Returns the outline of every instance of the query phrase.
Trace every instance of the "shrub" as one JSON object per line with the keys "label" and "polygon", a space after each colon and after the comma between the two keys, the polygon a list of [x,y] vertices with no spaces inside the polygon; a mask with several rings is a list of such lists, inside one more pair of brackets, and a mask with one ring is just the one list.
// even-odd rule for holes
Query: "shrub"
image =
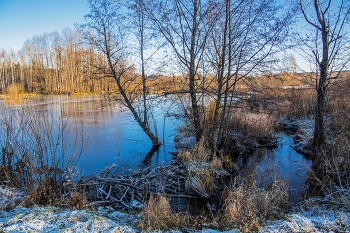
{"label": "shrub", "polygon": [[245,232],[256,230],[268,219],[271,219],[279,217],[284,213],[284,209],[288,203],[287,185],[284,181],[275,179],[269,185],[259,186],[253,174],[247,178],[243,179],[227,190],[224,196],[223,218],[230,226],[239,227]]}
{"label": "shrub", "polygon": [[1,127],[0,134],[0,146],[3,152],[1,155],[2,168],[6,168],[1,177],[9,180],[10,184],[27,188],[29,196],[26,202],[29,204],[55,204],[58,199],[65,193],[69,193],[73,187],[65,185],[67,183],[72,182],[78,174],[77,165],[85,143],[82,143],[82,147],[77,147],[78,133],[71,135],[75,131],[70,131],[71,124],[69,120],[65,120],[61,117],[57,116],[52,112],[40,111],[35,111],[29,106],[22,106],[18,108],[8,108],[3,110],[0,120]]}
{"label": "shrub", "polygon": [[6,96],[4,100],[5,104],[19,104],[23,102],[28,102],[29,100],[28,98],[24,97],[23,96],[25,92],[25,89],[22,84],[18,83],[14,83],[16,84],[12,84],[7,87],[6,92],[9,95],[7,96]]}
{"label": "shrub", "polygon": [[350,201],[349,203],[350,193],[350,141],[348,137],[343,137],[339,135],[328,144],[327,148],[317,154],[317,158],[314,162],[310,176],[311,181],[310,194],[316,195],[320,194],[324,196],[324,200],[337,204],[350,207]]}
{"label": "shrub", "polygon": [[145,231],[154,229],[161,230],[177,229],[182,228],[183,220],[179,214],[173,212],[170,207],[169,200],[165,196],[159,195],[151,195],[149,199],[141,213],[141,230]]}
{"label": "shrub", "polygon": [[25,90],[24,86],[22,84],[18,83],[16,83],[9,85],[6,89],[6,93],[11,96],[16,97],[14,96],[19,96],[20,94],[24,94]]}

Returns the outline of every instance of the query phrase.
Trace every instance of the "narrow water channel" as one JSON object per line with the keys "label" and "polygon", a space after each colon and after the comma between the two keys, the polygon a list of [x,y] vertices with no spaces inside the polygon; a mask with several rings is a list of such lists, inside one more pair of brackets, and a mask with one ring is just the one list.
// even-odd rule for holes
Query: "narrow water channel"
{"label": "narrow water channel", "polygon": [[305,193],[308,187],[307,184],[309,169],[313,163],[301,154],[295,151],[292,147],[294,142],[292,137],[284,133],[277,134],[278,140],[278,146],[272,149],[268,148],[258,148],[252,155],[241,157],[239,161],[240,167],[242,171],[247,173],[250,172],[255,171],[257,175],[260,179],[261,183],[266,183],[274,179],[283,179],[289,185],[289,194],[292,202],[297,202]]}

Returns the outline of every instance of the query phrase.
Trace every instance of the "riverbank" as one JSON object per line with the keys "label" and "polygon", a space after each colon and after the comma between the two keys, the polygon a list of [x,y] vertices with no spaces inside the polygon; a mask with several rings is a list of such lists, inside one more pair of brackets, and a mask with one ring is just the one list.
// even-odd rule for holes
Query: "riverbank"
{"label": "riverbank", "polygon": [[[116,211],[111,206],[102,206],[92,209],[85,209],[81,210],[48,206],[37,206],[25,207],[27,194],[23,190],[2,186],[0,189],[0,232],[106,232],[125,232],[132,233],[141,232],[142,215],[139,211],[127,212]],[[306,199],[294,206],[288,213],[277,219],[267,221],[255,230],[258,232],[263,233],[292,232],[350,232],[350,212],[346,205],[339,203],[335,200],[327,198],[316,198]],[[186,228],[186,232],[200,232],[209,233],[232,232],[244,232],[244,230],[239,228],[223,229],[218,226],[221,230],[213,229],[212,221],[208,220],[195,229]],[[176,229],[165,231],[154,229],[146,232],[159,232],[178,233],[183,231]]]}
{"label": "riverbank", "polygon": [[[80,210],[47,206],[38,206],[24,207],[26,195],[26,193],[18,189],[2,186],[0,190],[0,232],[128,232],[132,233],[141,231],[142,216],[140,212],[136,211],[125,212],[117,211],[109,206],[101,206],[94,209],[88,209]],[[350,232],[350,212],[346,205],[331,199],[327,198],[312,198],[303,200],[291,208],[289,212],[278,219],[272,220],[267,220],[264,224],[257,228],[257,232],[264,233],[290,232]],[[212,225],[209,219],[207,224],[202,222],[201,230],[188,228],[187,227],[186,232],[201,232],[208,233],[231,232],[245,232],[238,228],[219,230],[215,229],[211,229]],[[306,141],[310,125],[305,118],[302,125],[299,121],[297,137],[301,138],[296,146],[307,144]],[[181,231],[177,229],[173,229],[168,231],[153,230],[147,232],[163,232],[176,233]],[[290,127],[296,123],[288,122]]]}
{"label": "riverbank", "polygon": [[[1,190],[0,221],[0,231],[7,232],[140,232],[141,226],[145,220],[150,219],[149,215],[140,212],[141,208],[135,209],[129,205],[135,200],[143,203],[143,207],[147,206],[148,194],[145,190],[152,190],[154,195],[162,193],[164,197],[175,197],[177,203],[178,194],[188,197],[188,193],[192,193],[195,197],[207,198],[203,204],[208,214],[203,216],[196,225],[196,230],[191,229],[194,221],[189,221],[190,217],[197,221],[196,216],[191,216],[187,213],[181,213],[182,219],[176,227],[183,231],[192,232],[204,229],[200,232],[220,232],[209,228],[222,229],[231,232],[239,232],[248,229],[230,229],[240,224],[264,232],[327,232],[331,231],[340,232],[349,231],[349,211],[341,205],[334,203],[333,197],[321,199],[309,199],[296,203],[297,207],[291,210],[290,204],[284,205],[288,198],[283,198],[284,204],[277,201],[277,205],[272,204],[285,193],[282,185],[260,186],[255,184],[262,179],[252,179],[245,183],[230,183],[231,193],[237,196],[230,201],[234,207],[238,201],[243,207],[239,206],[232,209],[238,210],[240,219],[233,215],[230,219],[224,219],[225,210],[221,209],[221,203],[215,209],[221,211],[219,216],[213,216],[211,203],[212,197],[226,190],[216,180],[222,179],[222,168],[233,171],[238,168],[227,155],[220,158],[211,158],[210,150],[203,145],[195,145],[195,139],[192,131],[187,131],[183,129],[180,137],[175,138],[177,151],[176,155],[184,164],[185,170],[181,171],[182,177],[180,183],[178,173],[168,170],[157,177],[173,177],[173,183],[163,179],[161,186],[158,178],[146,182],[141,176],[150,178],[152,168],[151,156],[145,156],[133,157],[132,162],[140,158],[136,171],[144,171],[132,177],[128,177],[131,182],[125,183],[125,177],[121,177],[117,181],[116,176],[104,177],[89,183],[91,189],[81,189],[81,195],[75,201],[83,199],[84,195],[91,193],[89,201],[99,204],[109,205],[109,207],[103,207],[89,208],[93,204],[82,201],[87,206],[70,205],[72,195],[77,193],[74,188],[71,194],[65,192],[66,203],[60,203],[68,208],[50,206],[54,204],[59,205],[60,198],[47,197],[45,206],[34,205],[35,201],[29,202],[25,201],[27,194],[23,191],[3,186]],[[237,127],[232,128],[246,130],[241,132],[233,132],[234,138],[231,149],[239,148],[239,151],[248,151],[247,155],[252,156],[250,152],[268,145],[276,136],[275,126],[267,115],[254,113],[242,116],[236,119]],[[305,152],[312,138],[313,123],[310,119],[304,118],[290,120],[286,118],[281,120],[283,130],[290,130],[294,143],[288,143],[288,150],[291,144],[294,148]],[[132,212],[119,212],[122,208],[116,208],[116,202],[135,210]],[[261,145],[251,132],[256,132],[264,138]],[[115,139],[109,147],[104,139],[103,148],[117,148]],[[169,220],[173,216],[171,210],[168,214],[160,211],[160,217],[167,216]],[[150,224],[142,229],[159,229],[154,225]],[[99,153],[94,153],[94,162],[97,154],[103,154],[106,160],[106,154],[99,149]],[[159,189],[150,189],[149,184],[157,184]],[[110,122],[116,122],[118,126],[122,121],[114,119]],[[257,156],[252,158],[255,162],[262,159]],[[282,144],[276,142],[276,147],[284,148]],[[281,192],[273,192],[273,187],[277,187]],[[281,213],[277,216],[271,215],[274,211]],[[135,151],[136,146],[130,143],[130,147]],[[111,123],[105,123],[109,128],[113,128]],[[222,196],[219,201],[225,200],[226,196]],[[176,124],[166,124],[168,128]],[[123,187],[115,191],[119,184]],[[61,99],[52,102],[62,103]],[[137,147],[143,148],[138,141]],[[341,156],[338,161],[345,161]],[[245,218],[249,215],[248,224]],[[90,136],[90,140],[98,142]],[[232,220],[230,227],[227,222]],[[127,132],[137,132],[132,129]],[[161,158],[157,153],[156,159]],[[101,143],[94,143],[95,147]],[[292,159],[293,164],[298,161]],[[88,122],[84,121],[85,128]],[[107,138],[104,132],[103,139]],[[248,212],[240,211],[242,208]],[[144,183],[149,186],[144,188]],[[241,119],[247,119],[244,123]],[[115,162],[115,156],[111,161]],[[78,210],[72,208],[84,208]],[[119,164],[122,159],[118,158]]]}
{"label": "riverbank", "polygon": [[[141,216],[137,213],[125,213],[113,210],[111,207],[100,207],[94,210],[77,210],[46,206],[45,207],[35,206],[28,208],[22,207],[20,204],[23,200],[25,196],[24,192],[12,188],[0,187],[0,232],[75,232],[79,233],[88,232],[126,232],[128,233],[141,232],[140,227]],[[267,222],[258,232],[263,233],[292,232],[350,232],[350,212],[345,208],[339,208],[336,206],[325,203],[320,199],[309,199],[298,206],[290,213],[285,218]],[[227,229],[223,231],[202,228],[202,230],[196,230],[188,229],[187,232],[202,232],[206,233],[233,232],[241,232],[241,229]],[[149,232],[163,232],[176,233],[181,231],[174,229],[169,231],[163,231],[155,230]]]}

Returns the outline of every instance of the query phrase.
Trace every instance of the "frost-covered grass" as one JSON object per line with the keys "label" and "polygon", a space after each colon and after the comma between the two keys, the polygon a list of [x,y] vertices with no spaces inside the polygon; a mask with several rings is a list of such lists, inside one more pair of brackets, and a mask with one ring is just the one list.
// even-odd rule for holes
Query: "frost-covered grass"
{"label": "frost-covered grass", "polygon": [[[43,207],[35,206],[27,208],[20,205],[26,197],[25,192],[17,189],[4,186],[0,186],[0,232],[85,232],[141,232],[140,225],[141,215],[137,213],[131,214],[116,211],[110,207],[100,207],[95,210],[77,210],[46,206]],[[321,204],[320,198],[315,201],[306,201],[292,212],[279,219],[272,221],[267,221],[265,226],[259,229],[260,233],[270,232],[350,232],[350,214],[349,210],[329,205]],[[203,229],[196,232],[213,233],[219,233],[219,230],[211,229]],[[154,229],[148,232],[182,232],[176,229],[165,231]],[[242,229],[227,229],[222,232],[242,232]],[[202,226],[213,226],[209,221],[208,224],[202,224]],[[186,232],[193,232],[189,225]],[[147,218],[147,216],[142,217]]]}
{"label": "frost-covered grass", "polygon": [[18,205],[23,201],[26,196],[26,193],[20,190],[13,188],[12,188],[5,186],[0,186],[0,210],[6,210],[15,208]]}
{"label": "frost-covered grass", "polygon": [[[139,219],[139,215],[130,215],[114,211],[111,211],[106,208],[100,208],[96,211],[59,209],[54,207],[35,207],[30,208],[18,207],[10,211],[0,211],[0,232],[94,232],[139,232],[141,231],[133,226]],[[350,232],[350,213],[339,210],[331,210],[326,208],[315,207],[308,210],[298,212],[290,214],[283,220],[277,220],[268,222],[266,226],[260,229],[258,233],[270,232],[268,233],[291,232]],[[196,232],[213,233],[219,233],[219,230],[209,229],[204,229]],[[182,232],[174,229],[166,231],[154,230],[151,232]],[[241,232],[241,229],[230,229],[222,232]]]}
{"label": "frost-covered grass", "polygon": [[61,209],[54,207],[41,207],[35,206],[31,208],[17,207],[9,212],[1,211],[0,214],[0,230],[7,232],[134,232],[138,231],[134,229],[131,224],[132,218],[124,214],[116,212],[112,212],[105,215],[105,212],[101,211],[73,210]]}
{"label": "frost-covered grass", "polygon": [[34,206],[29,208],[23,207],[20,205],[26,197],[26,193],[17,189],[4,186],[0,188],[0,232],[138,232],[133,226],[138,220],[135,216],[119,212],[117,212],[110,208],[105,208],[101,207],[94,211],[88,210],[76,210],[66,209],[49,206],[42,207]]}
{"label": "frost-covered grass", "polygon": [[345,211],[339,210],[330,209],[325,207],[319,206],[314,206],[308,210],[304,210],[299,212],[290,214],[286,219],[282,220],[270,221],[267,225],[258,232],[265,233],[263,232],[276,233],[303,232],[350,232],[350,213]]}

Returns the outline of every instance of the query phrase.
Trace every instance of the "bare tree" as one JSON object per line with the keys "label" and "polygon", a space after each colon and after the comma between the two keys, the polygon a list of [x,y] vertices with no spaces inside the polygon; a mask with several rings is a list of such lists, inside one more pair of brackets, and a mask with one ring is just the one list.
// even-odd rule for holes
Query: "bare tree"
{"label": "bare tree", "polygon": [[119,3],[126,7],[124,14],[128,16],[123,19],[128,26],[129,37],[128,41],[129,43],[128,50],[131,51],[133,63],[137,71],[140,72],[140,76],[141,96],[142,100],[139,106],[144,121],[154,123],[154,127],[156,128],[156,123],[152,111],[154,107],[155,100],[154,95],[149,95],[149,90],[155,86],[151,87],[150,77],[155,77],[163,66],[163,62],[158,62],[155,57],[162,48],[162,43],[158,40],[159,36],[151,29],[151,21],[144,7],[149,3],[145,0],[119,0]]}
{"label": "bare tree", "polygon": [[312,35],[305,35],[302,39],[302,49],[306,57],[311,64],[315,64],[316,82],[316,89],[317,95],[315,119],[314,136],[313,145],[316,150],[322,149],[325,139],[325,131],[324,122],[325,110],[327,103],[327,95],[330,88],[335,81],[342,79],[342,71],[349,69],[350,61],[350,40],[349,36],[350,2],[346,0],[336,1],[329,0],[325,1],[316,0],[308,1],[299,0],[299,6],[304,18],[309,26],[308,28]]}
{"label": "bare tree", "polygon": [[[123,27],[123,10],[121,5],[110,0],[89,0],[90,9],[90,13],[84,17],[88,21],[86,25],[81,25],[81,32],[83,36],[92,47],[104,55],[105,61],[100,63],[98,69],[100,73],[106,77],[112,77],[116,83],[123,102],[132,113],[134,118],[152,142],[153,146],[158,146],[162,144],[157,136],[151,129],[149,123],[148,118],[142,118],[137,111],[134,104],[136,92],[128,92],[127,88],[135,79],[129,75],[133,73],[133,65],[128,65],[127,56],[127,38],[125,27]],[[144,87],[142,91],[146,91]],[[143,109],[146,110],[147,106]]]}
{"label": "bare tree", "polygon": [[191,101],[191,105],[193,114],[193,124],[196,131],[196,140],[199,141],[202,136],[204,131],[201,121],[201,109],[199,104],[197,95],[198,89],[198,85],[196,85],[196,81],[198,78],[198,70],[202,62],[205,47],[211,29],[215,21],[215,17],[208,20],[208,16],[211,12],[213,6],[211,1],[206,2],[198,0],[177,0],[171,1],[163,0],[154,1],[154,4],[149,4],[145,9],[153,22],[157,31],[162,35],[174,52],[177,58],[188,78],[189,82],[189,89]]}
{"label": "bare tree", "polygon": [[248,77],[252,75],[266,70],[266,64],[273,63],[277,60],[277,54],[285,49],[284,41],[288,35],[288,27],[291,23],[293,19],[292,14],[293,8],[287,10],[275,1],[270,1],[264,0],[260,1],[246,0],[235,1],[223,0],[216,8],[216,12],[220,16],[210,34],[209,42],[206,49],[207,65],[215,73],[216,85],[216,89],[212,91],[215,101],[214,115],[209,133],[214,147],[218,146],[214,142],[226,144],[222,141],[227,133],[229,119],[232,114],[232,110],[231,106],[236,84],[243,81]]}

